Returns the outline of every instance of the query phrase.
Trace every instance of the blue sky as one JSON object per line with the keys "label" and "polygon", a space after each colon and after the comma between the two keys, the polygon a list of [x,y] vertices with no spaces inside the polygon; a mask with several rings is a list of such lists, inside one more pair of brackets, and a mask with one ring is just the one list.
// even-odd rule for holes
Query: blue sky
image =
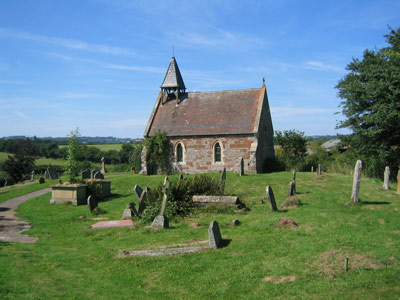
{"label": "blue sky", "polygon": [[74,0],[56,1],[34,0],[1,0],[0,8],[0,137],[10,135],[65,136],[78,126],[83,136],[142,137],[148,119],[172,55],[173,50],[188,91],[204,91],[255,88],[262,86],[262,77],[266,78],[274,130],[296,129],[310,135],[348,133],[335,130],[336,122],[343,117],[334,113],[340,111],[335,85],[346,73],[345,67],[353,57],[360,57],[365,49],[381,48],[386,45],[383,35],[389,32],[388,25],[394,28],[400,27],[400,1],[225,1],[168,1]]}

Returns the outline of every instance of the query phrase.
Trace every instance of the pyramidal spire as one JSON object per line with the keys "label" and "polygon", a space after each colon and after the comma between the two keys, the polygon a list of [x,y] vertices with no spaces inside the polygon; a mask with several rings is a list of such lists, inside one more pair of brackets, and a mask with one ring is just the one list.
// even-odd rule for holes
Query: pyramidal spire
{"label": "pyramidal spire", "polygon": [[161,89],[166,92],[169,93],[173,91],[174,92],[178,91],[179,92],[185,92],[186,88],[181,74],[177,63],[174,56],[172,56],[170,63],[168,68],[163,82],[161,86]]}

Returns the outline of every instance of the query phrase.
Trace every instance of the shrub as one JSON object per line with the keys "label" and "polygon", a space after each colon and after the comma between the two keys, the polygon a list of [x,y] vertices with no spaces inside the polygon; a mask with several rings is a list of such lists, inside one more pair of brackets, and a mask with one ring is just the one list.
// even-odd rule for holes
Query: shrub
{"label": "shrub", "polygon": [[[219,181],[213,177],[203,174],[182,180],[171,182],[167,194],[166,216],[170,219],[180,216],[182,217],[191,213],[194,207],[192,200],[193,195],[218,195],[220,186]],[[163,197],[162,184],[160,184],[147,196],[147,207],[142,215],[142,220],[145,222],[150,222],[157,216],[160,211]]]}

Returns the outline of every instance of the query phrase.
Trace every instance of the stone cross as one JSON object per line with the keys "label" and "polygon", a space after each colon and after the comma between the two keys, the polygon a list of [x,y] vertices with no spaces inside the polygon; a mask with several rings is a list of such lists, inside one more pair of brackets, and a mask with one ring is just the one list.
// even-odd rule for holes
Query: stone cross
{"label": "stone cross", "polygon": [[353,184],[351,200],[356,203],[359,202],[359,193],[361,178],[362,163],[361,160],[357,160],[355,167],[354,173]]}
{"label": "stone cross", "polygon": [[212,248],[216,249],[221,247],[222,243],[222,239],[218,223],[217,221],[211,221],[208,231],[209,235],[209,247]]}
{"label": "stone cross", "polygon": [[295,192],[295,182],[293,181],[291,181],[289,185],[289,189],[288,194],[289,198],[291,196],[294,196]]}
{"label": "stone cross", "polygon": [[389,190],[390,189],[389,185],[390,171],[389,165],[385,167],[384,176],[384,182],[383,187],[385,190]]}
{"label": "stone cross", "polygon": [[221,173],[220,188],[220,194],[223,194],[224,193],[226,178],[226,168],[224,168],[222,174]]}
{"label": "stone cross", "polygon": [[166,204],[167,202],[167,191],[169,187],[169,182],[168,177],[165,177],[163,187],[163,199],[160,214],[158,215],[163,216],[165,215]]}
{"label": "stone cross", "polygon": [[275,200],[273,191],[271,187],[269,186],[267,186],[266,189],[266,195],[268,202],[269,200],[271,211],[277,211],[278,209]]}
{"label": "stone cross", "polygon": [[400,194],[400,167],[398,172],[397,179],[397,193]]}
{"label": "stone cross", "polygon": [[244,174],[244,160],[242,156],[240,159],[240,167],[239,176],[243,176]]}
{"label": "stone cross", "polygon": [[34,180],[35,171],[33,170],[31,173],[31,180]]}
{"label": "stone cross", "polygon": [[101,158],[102,166],[101,171],[99,171],[103,174],[105,174],[106,173],[104,159],[105,161],[104,157]]}

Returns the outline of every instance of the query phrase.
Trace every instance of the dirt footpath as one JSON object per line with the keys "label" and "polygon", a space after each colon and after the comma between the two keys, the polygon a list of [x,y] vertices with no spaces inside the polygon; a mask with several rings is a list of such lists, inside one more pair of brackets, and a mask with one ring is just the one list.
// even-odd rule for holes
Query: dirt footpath
{"label": "dirt footpath", "polygon": [[0,203],[0,241],[12,242],[33,243],[37,241],[37,237],[31,237],[26,235],[20,233],[29,229],[30,229],[30,223],[26,222],[15,217],[15,209],[22,203],[32,198],[51,192],[51,188],[48,188],[40,190],[25,195],[10,199],[4,202]]}

